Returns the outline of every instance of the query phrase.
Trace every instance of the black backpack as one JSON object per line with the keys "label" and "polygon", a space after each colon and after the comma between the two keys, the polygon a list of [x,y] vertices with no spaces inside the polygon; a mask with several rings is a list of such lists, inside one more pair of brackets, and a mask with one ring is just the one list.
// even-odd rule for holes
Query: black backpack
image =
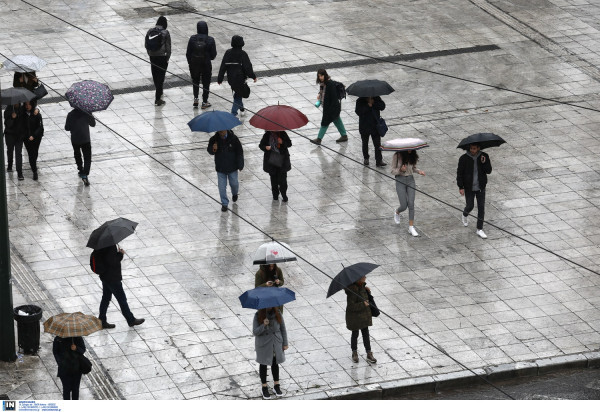
{"label": "black backpack", "polygon": [[164,37],[162,32],[163,30],[162,28],[157,26],[150,29],[147,33],[145,39],[145,48],[149,51],[155,51],[159,50],[162,46],[164,42]]}
{"label": "black backpack", "polygon": [[106,268],[104,263],[103,260],[98,258],[98,255],[96,250],[94,250],[90,255],[90,267],[93,272],[100,275],[104,273]]}
{"label": "black backpack", "polygon": [[192,62],[199,63],[204,63],[206,56],[206,50],[207,46],[206,42],[206,38],[207,37],[203,36],[195,35],[192,44],[191,58]]}
{"label": "black backpack", "polygon": [[347,95],[345,86],[343,83],[339,82],[335,82],[336,89],[338,96],[338,98],[341,102],[341,100],[346,98]]}

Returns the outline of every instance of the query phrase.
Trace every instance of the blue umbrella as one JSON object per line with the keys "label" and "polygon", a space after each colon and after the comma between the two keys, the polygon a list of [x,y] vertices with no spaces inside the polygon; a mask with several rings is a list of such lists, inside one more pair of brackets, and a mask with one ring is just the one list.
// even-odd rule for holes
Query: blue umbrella
{"label": "blue umbrella", "polygon": [[225,130],[230,130],[237,126],[242,124],[239,119],[229,112],[221,111],[213,111],[215,110],[203,113],[197,116],[188,123],[188,125],[192,131],[209,132],[207,133]]}
{"label": "blue umbrella", "polygon": [[256,309],[261,309],[281,306],[294,300],[295,300],[295,293],[289,289],[282,287],[257,287],[257,288],[249,290],[243,293],[239,298],[243,308]]}

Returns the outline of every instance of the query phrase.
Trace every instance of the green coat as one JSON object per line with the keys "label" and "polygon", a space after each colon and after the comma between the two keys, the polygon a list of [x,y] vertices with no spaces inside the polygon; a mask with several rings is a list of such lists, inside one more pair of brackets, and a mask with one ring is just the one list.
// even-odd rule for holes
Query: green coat
{"label": "green coat", "polygon": [[[255,287],[265,287],[267,286],[266,282],[273,279],[267,279],[267,274],[261,269],[260,269],[256,272],[255,277]],[[283,286],[284,282],[284,279],[282,271],[278,266],[276,269],[277,278],[281,281],[280,282],[279,286]]]}
{"label": "green coat", "polygon": [[372,325],[372,316],[370,306],[365,306],[364,301],[368,301],[368,295],[364,283],[360,288],[355,285],[348,287],[349,290],[344,289],[347,296],[346,319],[346,323],[347,329],[354,331],[363,329]]}

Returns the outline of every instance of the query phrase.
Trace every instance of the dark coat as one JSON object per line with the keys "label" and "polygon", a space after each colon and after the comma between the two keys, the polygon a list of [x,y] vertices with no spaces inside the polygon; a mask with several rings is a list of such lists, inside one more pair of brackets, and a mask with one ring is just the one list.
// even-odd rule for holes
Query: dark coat
{"label": "dark coat", "polygon": [[[259,148],[264,152],[263,163],[263,169],[266,173],[270,173],[277,172],[278,168],[273,166],[268,163],[269,158],[272,152],[272,150],[267,151],[265,147],[270,145],[270,132],[266,131],[263,136],[259,144]],[[291,163],[290,156],[288,148],[292,146],[292,143],[289,137],[285,131],[281,131],[283,132],[279,132],[282,139],[283,143],[279,149],[280,153],[285,157],[282,169],[284,169],[287,173],[287,171],[291,170]]]}
{"label": "dark coat", "polygon": [[253,332],[255,339],[256,360],[259,364],[266,365],[272,365],[274,353],[277,365],[285,361],[285,353],[282,346],[288,346],[288,342],[285,322],[282,316],[282,324],[277,323],[275,312],[266,314],[269,321],[269,325],[259,324],[258,319],[258,312],[256,312],[253,322]]}
{"label": "dark coat", "polygon": [[372,107],[369,107],[367,97],[359,97],[356,102],[355,112],[359,118],[359,133],[362,135],[370,135],[379,134],[376,127],[377,121],[380,117],[380,111],[385,110],[386,104],[378,95],[374,100]]}
{"label": "dark coat", "polygon": [[13,87],[23,87],[31,91],[32,91],[39,86],[39,82],[37,78],[35,70],[34,72],[21,73],[17,72],[14,73],[13,82]]}
{"label": "dark coat", "polygon": [[96,251],[96,258],[98,261],[98,266],[105,268],[105,272],[99,275],[101,280],[107,282],[117,282],[122,280],[121,262],[123,258],[123,254],[119,252],[117,246],[113,245]]}
{"label": "dark coat", "polygon": [[[468,153],[464,153],[459,159],[457,171],[457,184],[459,188],[469,191],[472,190],[474,162],[472,157]],[[481,190],[485,189],[487,182],[487,174],[491,174],[492,170],[492,167],[490,159],[486,152],[480,152],[477,158],[479,186]],[[481,161],[481,156],[485,156],[486,160],[482,165]]]}
{"label": "dark coat", "polygon": [[[209,139],[207,150],[209,154],[215,156],[215,168],[217,172],[228,174],[237,170],[243,170],[244,164],[243,148],[239,140],[232,130],[228,130],[226,139],[222,139],[217,132]],[[217,142],[217,153],[213,152],[213,144]]]}
{"label": "dark coat", "polygon": [[345,292],[347,296],[346,319],[346,323],[347,329],[354,331],[363,329],[372,325],[372,316],[370,306],[365,306],[364,301],[368,301],[368,294],[364,284],[360,287],[354,284],[345,289]]}
{"label": "dark coat", "polygon": [[74,109],[68,113],[65,125],[65,130],[71,132],[71,142],[75,145],[80,145],[90,143],[90,132],[89,127],[95,127],[96,123],[93,116],[84,112],[84,111],[78,109]]}
{"label": "dark coat", "polygon": [[70,360],[67,351],[71,351],[71,345],[75,344],[77,347],[76,351],[82,354],[86,353],[86,347],[84,341],[82,337],[62,338],[57,336],[54,340],[53,345],[53,354],[58,366],[57,377],[63,377],[69,374],[67,372],[68,367],[67,362],[71,361]]}
{"label": "dark coat", "polygon": [[335,84],[337,83],[330,79],[325,82],[324,92],[325,90],[325,97],[322,103],[323,111],[321,126],[327,126],[339,117],[341,112],[341,105]]}
{"label": "dark coat", "polygon": [[[255,287],[267,287],[266,281],[274,281],[275,278],[270,273],[266,273],[261,267],[255,274]],[[276,272],[277,278],[281,282],[277,285],[273,284],[273,286],[279,287],[284,285],[284,277],[281,268],[276,267]]]}
{"label": "dark coat", "polygon": [[171,54],[171,40],[169,31],[167,29],[168,23],[166,17],[160,16],[158,19],[155,27],[161,28],[161,34],[164,38],[161,46],[158,50],[147,50],[147,52],[150,57],[163,56],[167,58],[167,62],[170,58]]}
{"label": "dark coat", "polygon": [[37,115],[33,113],[37,110],[33,107],[29,115],[28,115],[24,105],[23,105],[21,109],[21,130],[24,140],[28,141],[30,136],[34,136],[34,140],[41,139],[44,133],[43,120],[40,112],[38,111]]}
{"label": "dark coat", "polygon": [[223,57],[219,71],[217,81],[220,84],[223,80],[226,72],[227,74],[227,80],[232,89],[237,93],[241,95],[241,90],[247,78],[257,79],[253,70],[252,65],[246,52],[242,50],[244,43],[243,38],[240,36],[234,35],[231,42],[232,48],[227,50]]}
{"label": "dark coat", "polygon": [[[22,112],[19,106],[15,109],[14,105],[8,105],[4,112],[4,133],[8,136],[15,138],[22,138],[23,135],[21,130],[23,126],[21,119]],[[13,112],[18,116],[13,119],[12,116]]]}
{"label": "dark coat", "polygon": [[[215,59],[217,52],[215,40],[212,36],[208,36],[208,27],[206,21],[199,21],[197,24],[197,34],[191,36],[188,43],[186,54],[187,61],[190,68],[190,70],[198,70],[202,72],[212,72],[212,65],[211,61]],[[198,38],[204,39],[205,47],[205,58],[202,64],[198,65],[194,62],[192,62],[192,54],[194,50],[194,45]]]}

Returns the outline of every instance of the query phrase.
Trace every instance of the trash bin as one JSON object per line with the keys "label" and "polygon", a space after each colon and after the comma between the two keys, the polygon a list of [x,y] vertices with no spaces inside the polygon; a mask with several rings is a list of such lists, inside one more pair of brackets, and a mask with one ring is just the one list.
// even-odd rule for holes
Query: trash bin
{"label": "trash bin", "polygon": [[22,305],[13,309],[14,318],[17,323],[18,347],[22,349],[23,353],[28,354],[36,354],[40,346],[40,320],[42,316],[42,310],[40,307],[33,305]]}

